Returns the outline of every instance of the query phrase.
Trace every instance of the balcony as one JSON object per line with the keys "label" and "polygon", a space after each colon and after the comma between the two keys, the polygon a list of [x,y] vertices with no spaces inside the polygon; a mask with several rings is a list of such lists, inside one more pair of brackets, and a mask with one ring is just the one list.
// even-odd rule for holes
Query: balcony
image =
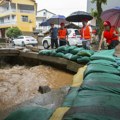
{"label": "balcony", "polygon": [[8,21],[6,22],[0,22],[0,27],[5,26],[7,26],[16,25],[17,21]]}
{"label": "balcony", "polygon": [[32,10],[19,10],[20,13],[30,13],[30,14],[35,12]]}

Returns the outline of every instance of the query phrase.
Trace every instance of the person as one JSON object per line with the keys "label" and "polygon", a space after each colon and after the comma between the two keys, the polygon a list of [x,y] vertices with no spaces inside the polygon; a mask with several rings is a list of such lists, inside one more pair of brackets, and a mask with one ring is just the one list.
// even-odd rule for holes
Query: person
{"label": "person", "polygon": [[88,22],[87,18],[86,20],[85,18],[82,22],[83,26],[80,31],[80,33],[82,41],[83,47],[86,49],[90,49],[90,44],[92,41],[91,42],[92,38],[91,40],[92,27],[91,29],[90,25],[87,24]]}
{"label": "person", "polygon": [[68,42],[68,33],[66,27],[65,29],[65,24],[62,22],[60,25],[60,27],[58,31],[58,35],[60,46],[63,46],[67,44]]}
{"label": "person", "polygon": [[101,40],[100,41],[98,50],[101,50],[102,42],[103,44],[104,39],[106,39],[106,41],[108,49],[114,49],[119,43],[118,33],[115,29],[115,27],[112,27],[110,22],[108,21],[106,21],[103,23],[104,27],[104,31],[102,33]]}
{"label": "person", "polygon": [[51,27],[49,31],[51,39],[51,48],[53,49],[55,45],[55,48],[58,48],[58,30],[56,27],[55,28],[53,23],[49,24],[51,25]]}

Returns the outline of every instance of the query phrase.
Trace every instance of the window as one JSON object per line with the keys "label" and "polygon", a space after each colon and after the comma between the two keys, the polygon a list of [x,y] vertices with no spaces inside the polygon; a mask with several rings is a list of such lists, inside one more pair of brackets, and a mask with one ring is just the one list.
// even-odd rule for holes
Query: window
{"label": "window", "polygon": [[43,16],[46,16],[46,12],[43,12]]}
{"label": "window", "polygon": [[21,18],[23,22],[28,22],[28,16],[22,16]]}
{"label": "window", "polygon": [[77,35],[81,35],[80,34],[78,30],[75,30],[75,34]]}
{"label": "window", "polygon": [[22,36],[20,36],[16,39],[24,39],[24,37]]}

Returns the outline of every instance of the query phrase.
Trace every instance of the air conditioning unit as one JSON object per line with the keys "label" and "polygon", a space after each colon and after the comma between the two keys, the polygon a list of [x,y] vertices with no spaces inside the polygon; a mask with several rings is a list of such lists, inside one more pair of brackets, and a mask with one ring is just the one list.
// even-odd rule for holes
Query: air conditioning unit
{"label": "air conditioning unit", "polygon": [[32,23],[32,20],[29,20],[29,23]]}

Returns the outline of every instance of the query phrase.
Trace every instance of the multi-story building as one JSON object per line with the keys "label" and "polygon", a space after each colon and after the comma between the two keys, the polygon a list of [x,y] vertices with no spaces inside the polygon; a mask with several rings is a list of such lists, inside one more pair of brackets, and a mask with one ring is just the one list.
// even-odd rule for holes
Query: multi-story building
{"label": "multi-story building", "polygon": [[36,0],[1,0],[0,3],[0,29],[1,37],[5,37],[5,33],[8,28],[13,27],[17,27],[24,33],[22,34],[27,34],[32,33],[36,26],[36,13],[37,5],[35,1]]}
{"label": "multi-story building", "polygon": [[[113,8],[117,6],[120,6],[120,0],[107,0],[107,4],[103,4],[102,7],[103,11],[109,9]],[[91,3],[91,0],[87,0],[87,12],[91,13],[92,8],[94,10],[96,10],[96,4],[95,3]],[[96,19],[94,18],[91,22],[92,25],[96,25]]]}
{"label": "multi-story building", "polygon": [[40,24],[54,15],[56,15],[56,14],[49,11],[45,9],[43,9],[38,11],[37,10],[36,23],[36,29],[42,31],[49,29],[49,27],[44,27],[40,26]]}

